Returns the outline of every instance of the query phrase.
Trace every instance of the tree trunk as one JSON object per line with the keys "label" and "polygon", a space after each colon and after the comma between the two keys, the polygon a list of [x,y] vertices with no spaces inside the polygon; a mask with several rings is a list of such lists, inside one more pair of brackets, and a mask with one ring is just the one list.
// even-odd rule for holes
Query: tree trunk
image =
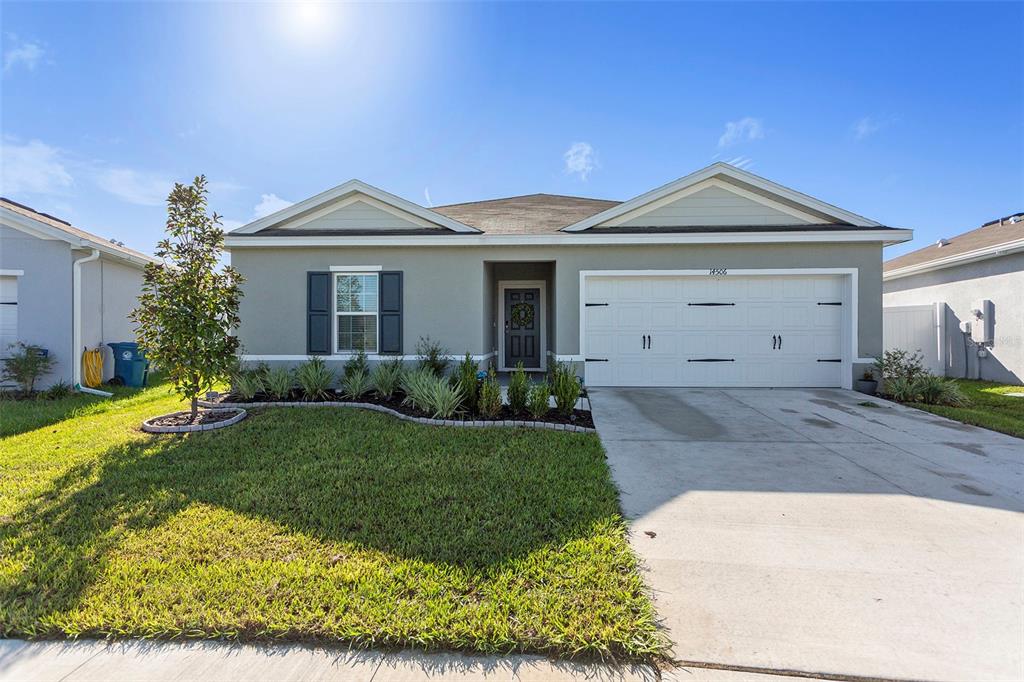
{"label": "tree trunk", "polygon": [[193,396],[191,400],[191,419],[194,423],[197,417],[198,407],[198,396]]}

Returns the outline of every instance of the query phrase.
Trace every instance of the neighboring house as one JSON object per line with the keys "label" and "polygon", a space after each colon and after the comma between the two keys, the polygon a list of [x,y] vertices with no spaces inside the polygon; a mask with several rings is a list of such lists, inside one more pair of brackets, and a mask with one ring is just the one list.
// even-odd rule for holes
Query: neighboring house
{"label": "neighboring house", "polygon": [[912,232],[890,228],[721,162],[624,202],[540,194],[436,207],[429,209],[353,180],[227,234],[232,263],[245,278],[239,333],[247,361],[294,364],[315,355],[340,362],[362,348],[375,360],[396,356],[412,360],[418,338],[429,336],[457,355],[469,354],[504,371],[521,361],[528,369],[543,370],[553,360],[571,362],[591,386],[850,386],[854,374],[881,351],[881,270],[883,245],[910,240]]}
{"label": "neighboring house", "polygon": [[111,377],[113,364],[110,350],[103,343],[134,340],[134,327],[127,317],[136,304],[141,288],[144,265],[156,259],[72,226],[66,222],[7,199],[0,199],[0,352],[6,354],[10,344],[18,341],[44,347],[55,360],[54,370],[41,381],[40,389],[60,381],[79,384],[83,349],[101,347],[104,353],[104,379]]}
{"label": "neighboring house", "polygon": [[[883,267],[886,348],[901,346],[909,350],[921,349],[934,372],[946,375],[1020,384],[1024,382],[1024,212],[987,223],[976,229],[887,261]],[[971,323],[971,334],[964,333],[960,327],[963,322]]]}

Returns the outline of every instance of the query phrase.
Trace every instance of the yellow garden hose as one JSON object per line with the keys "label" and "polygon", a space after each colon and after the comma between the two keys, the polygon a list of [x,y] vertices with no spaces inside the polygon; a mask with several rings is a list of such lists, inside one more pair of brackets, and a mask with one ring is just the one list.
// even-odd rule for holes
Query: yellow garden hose
{"label": "yellow garden hose", "polygon": [[100,349],[84,350],[82,361],[83,365],[84,383],[89,387],[95,387],[101,384],[103,372],[103,358]]}

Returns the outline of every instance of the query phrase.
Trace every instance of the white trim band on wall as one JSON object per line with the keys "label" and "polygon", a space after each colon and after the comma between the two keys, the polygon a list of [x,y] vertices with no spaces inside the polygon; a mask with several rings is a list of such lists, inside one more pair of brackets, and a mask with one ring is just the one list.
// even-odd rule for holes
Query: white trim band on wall
{"label": "white trim band on wall", "polygon": [[383,270],[383,266],[379,265],[356,265],[348,266],[334,265],[329,268],[331,272],[351,272],[355,273],[362,272],[379,272]]}
{"label": "white trim band on wall", "polygon": [[[320,358],[327,362],[331,361],[344,362],[354,357],[354,354],[344,354],[309,355],[263,354],[247,354],[241,356],[241,360],[246,362],[273,361],[305,361],[315,358]],[[367,360],[378,361],[383,361],[395,359],[400,359],[404,361],[416,361],[422,357],[417,355],[375,354],[366,354]],[[498,353],[492,352],[481,355],[475,354],[471,356],[474,361],[481,362],[494,357]],[[458,360],[465,356],[453,355],[454,360]]]}

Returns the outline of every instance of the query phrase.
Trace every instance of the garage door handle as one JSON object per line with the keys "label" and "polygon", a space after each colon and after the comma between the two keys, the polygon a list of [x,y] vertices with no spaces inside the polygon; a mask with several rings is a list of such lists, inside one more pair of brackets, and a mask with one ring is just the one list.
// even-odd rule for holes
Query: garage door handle
{"label": "garage door handle", "polygon": [[782,336],[781,333],[778,337],[778,349],[782,350]]}
{"label": "garage door handle", "polygon": [[647,349],[650,349],[652,344],[651,343],[651,336],[649,335],[646,336]]}
{"label": "garage door handle", "polygon": [[646,349],[646,336],[644,335],[643,334],[641,338],[642,340],[642,349]]}
{"label": "garage door handle", "polygon": [[775,350],[777,345],[777,342],[778,340],[776,335],[773,335],[773,350]]}

